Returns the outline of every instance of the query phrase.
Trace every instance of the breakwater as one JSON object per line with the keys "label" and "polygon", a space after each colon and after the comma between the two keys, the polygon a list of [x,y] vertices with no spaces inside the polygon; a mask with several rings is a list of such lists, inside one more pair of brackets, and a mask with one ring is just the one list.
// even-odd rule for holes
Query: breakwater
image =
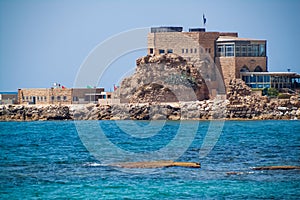
{"label": "breakwater", "polygon": [[240,97],[240,100],[235,98],[232,100],[210,100],[187,102],[156,104],[130,104],[130,103],[115,105],[102,105],[96,104],[61,106],[55,105],[0,105],[0,121],[21,121],[52,120],[198,120],[221,119],[250,119],[254,120],[275,119],[300,119],[300,106],[298,100],[278,100],[258,99],[254,96],[250,97]]}

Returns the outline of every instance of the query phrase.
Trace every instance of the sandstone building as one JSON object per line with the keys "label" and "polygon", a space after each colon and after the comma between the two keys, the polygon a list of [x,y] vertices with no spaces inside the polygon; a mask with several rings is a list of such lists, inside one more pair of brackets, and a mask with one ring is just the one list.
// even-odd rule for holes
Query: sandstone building
{"label": "sandstone building", "polygon": [[153,27],[148,35],[148,54],[155,54],[174,53],[192,61],[200,58],[204,58],[216,64],[223,76],[226,85],[228,84],[230,79],[236,78],[240,78],[240,72],[249,71],[254,72],[267,72],[266,40],[239,38],[237,32],[206,32],[204,28],[193,28],[189,29],[189,32],[183,32],[181,27]]}
{"label": "sandstone building", "polygon": [[[209,69],[213,72],[218,68],[226,87],[231,80],[237,78],[242,78],[250,88],[268,88],[273,87],[278,89],[287,88],[295,90],[300,87],[300,75],[292,72],[268,72],[267,57],[267,41],[260,39],[239,38],[237,32],[208,32],[203,28],[190,28],[188,32],[184,32],[182,27],[153,27],[148,35],[148,55],[152,55],[174,53],[183,57],[190,61],[195,62],[199,61],[199,65],[204,69],[203,62],[207,62],[209,66],[214,64],[215,68]],[[218,87],[215,80],[210,76],[208,78],[211,90],[217,90]]]}
{"label": "sandstone building", "polygon": [[97,103],[101,99],[111,99],[111,94],[104,93],[104,88],[69,88],[53,87],[51,88],[42,88],[18,89],[18,102],[21,104],[78,104]]}

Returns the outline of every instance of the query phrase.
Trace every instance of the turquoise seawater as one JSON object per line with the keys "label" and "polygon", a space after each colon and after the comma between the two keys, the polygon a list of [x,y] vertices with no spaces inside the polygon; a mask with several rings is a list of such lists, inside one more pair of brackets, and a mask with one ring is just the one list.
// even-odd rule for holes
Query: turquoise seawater
{"label": "turquoise seawater", "polygon": [[[251,167],[275,165],[291,165],[300,166],[300,121],[294,121],[226,121],[221,133],[213,149],[205,156],[200,156],[199,153],[210,124],[209,121],[198,122],[190,121],[169,121],[162,125],[160,121],[85,121],[75,122],[80,125],[80,133],[74,121],[20,122],[0,122],[0,199],[7,199],[159,199],[287,199],[300,199],[300,170],[288,170],[254,171]],[[140,153],[154,152],[165,147],[174,139],[179,140],[177,144],[180,151],[180,144],[186,145],[185,141],[191,138],[182,136],[177,139],[178,131],[182,125],[182,131],[188,135],[192,132],[192,127],[196,127],[195,136],[188,147],[177,160],[198,162],[202,163],[200,169],[183,168],[179,167],[157,169],[148,171],[144,169],[134,169],[134,171],[128,171],[105,165],[105,160],[100,159],[89,151],[83,137],[91,137],[90,141],[101,142],[102,138],[93,138],[99,133],[91,127],[96,124],[102,129],[107,139],[116,147],[126,152],[131,152],[133,156]],[[116,151],[107,147],[104,158],[114,158],[118,156]],[[229,175],[225,172],[240,172],[236,175]],[[86,135],[81,135],[84,130],[88,131]],[[166,160],[170,155],[165,155]]]}

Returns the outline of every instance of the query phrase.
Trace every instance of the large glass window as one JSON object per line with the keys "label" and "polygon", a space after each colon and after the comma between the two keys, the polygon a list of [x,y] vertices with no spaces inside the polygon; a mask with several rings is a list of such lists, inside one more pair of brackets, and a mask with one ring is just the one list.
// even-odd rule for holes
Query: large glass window
{"label": "large glass window", "polygon": [[256,82],[256,75],[251,75],[250,78],[250,82]]}
{"label": "large glass window", "polygon": [[236,46],[235,50],[236,48],[235,54],[238,58],[241,54],[241,49],[240,45],[236,45]]}
{"label": "large glass window", "polygon": [[263,82],[263,76],[257,76],[257,82]]}
{"label": "large glass window", "polygon": [[265,83],[270,82],[270,76],[266,76],[268,75],[264,76],[264,82],[267,82]]}
{"label": "large glass window", "polygon": [[266,56],[266,53],[265,44],[247,44],[236,42],[235,45],[235,56],[238,57],[259,57]]}
{"label": "large glass window", "polygon": [[248,45],[247,48],[247,56],[250,57],[252,56],[252,45]]}
{"label": "large glass window", "polygon": [[231,45],[225,45],[225,56],[227,57],[234,56],[234,45],[233,44]]}
{"label": "large glass window", "polygon": [[256,57],[259,55],[259,51],[257,50],[259,50],[259,46],[257,45],[253,45],[253,56]]}
{"label": "large glass window", "polygon": [[265,47],[265,45],[264,44],[260,44],[259,47],[259,56],[266,56]]}
{"label": "large glass window", "polygon": [[241,49],[242,51],[241,55],[242,57],[246,57],[247,55],[247,46],[243,45],[242,45]]}
{"label": "large glass window", "polygon": [[221,56],[225,56],[225,49],[224,45],[218,45],[218,56],[220,57]]}
{"label": "large glass window", "polygon": [[245,83],[249,83],[250,81],[250,80],[249,76],[243,76],[242,79]]}

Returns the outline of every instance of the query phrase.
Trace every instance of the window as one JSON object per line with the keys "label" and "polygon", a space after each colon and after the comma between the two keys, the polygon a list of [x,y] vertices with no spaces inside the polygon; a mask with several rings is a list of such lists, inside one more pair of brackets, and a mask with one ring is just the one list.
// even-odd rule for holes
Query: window
{"label": "window", "polygon": [[188,53],[188,49],[186,49],[185,53]]}
{"label": "window", "polygon": [[80,99],[76,96],[73,96],[73,101],[78,101]]}
{"label": "window", "polygon": [[59,96],[57,96],[57,101],[60,101],[61,99],[61,97]]}
{"label": "window", "polygon": [[204,50],[201,46],[200,48],[200,52],[201,54],[205,51]]}
{"label": "window", "polygon": [[243,76],[242,79],[245,83],[249,83],[250,81],[250,80],[249,76]]}
{"label": "window", "polygon": [[263,88],[263,84],[257,84],[257,88]]}
{"label": "window", "polygon": [[245,65],[241,68],[240,72],[249,72],[249,68]]}
{"label": "window", "polygon": [[195,48],[194,51],[194,53],[197,53],[197,48]]}
{"label": "window", "polygon": [[190,52],[191,53],[193,53],[193,49],[191,47]]}
{"label": "window", "polygon": [[66,101],[67,100],[67,96],[63,96],[63,100]]}
{"label": "window", "polygon": [[150,48],[150,54],[153,54],[153,48]]}
{"label": "window", "polygon": [[247,48],[244,44],[241,48],[242,52],[241,53],[242,55],[240,56],[244,57],[247,56]]}
{"label": "window", "polygon": [[183,48],[182,51],[183,54],[185,52]]}
{"label": "window", "polygon": [[168,48],[167,53],[173,53],[173,49],[169,49]]}
{"label": "window", "polygon": [[251,57],[252,55],[252,45],[248,45],[247,48],[247,56]]}
{"label": "window", "polygon": [[227,57],[234,56],[234,45],[225,45],[225,56]]}
{"label": "window", "polygon": [[51,96],[51,100],[54,101],[54,96]]}
{"label": "window", "polygon": [[257,50],[259,50],[259,46],[257,45],[253,45],[253,56],[257,57],[259,55],[259,51]]}
{"label": "window", "polygon": [[256,82],[256,75],[251,75],[250,78],[250,82]]}
{"label": "window", "polygon": [[257,76],[257,82],[263,82],[263,76]]}
{"label": "window", "polygon": [[260,44],[259,47],[259,56],[263,56],[262,57],[266,56],[265,48],[265,44]]}
{"label": "window", "polygon": [[45,97],[44,95],[44,101],[48,100],[47,99],[46,95]]}
{"label": "window", "polygon": [[164,54],[165,52],[165,50],[161,49],[159,49],[159,54]]}
{"label": "window", "polygon": [[240,45],[236,45],[236,49],[235,47],[236,52],[235,53],[238,58],[241,54],[240,49],[241,51],[241,49]]}
{"label": "window", "polygon": [[217,52],[218,50],[217,55],[220,57],[225,56],[225,49],[224,45],[218,45],[218,48]]}
{"label": "window", "polygon": [[270,82],[270,76],[264,76],[264,82]]}
{"label": "window", "polygon": [[261,46],[257,44],[247,44],[249,45],[243,44],[245,45],[240,44],[236,44],[235,51],[235,56],[238,57],[253,57],[264,56],[266,55],[265,50],[265,44],[260,44],[263,46]]}
{"label": "window", "polygon": [[262,72],[263,71],[261,67],[259,66],[257,66],[254,71],[255,72]]}

